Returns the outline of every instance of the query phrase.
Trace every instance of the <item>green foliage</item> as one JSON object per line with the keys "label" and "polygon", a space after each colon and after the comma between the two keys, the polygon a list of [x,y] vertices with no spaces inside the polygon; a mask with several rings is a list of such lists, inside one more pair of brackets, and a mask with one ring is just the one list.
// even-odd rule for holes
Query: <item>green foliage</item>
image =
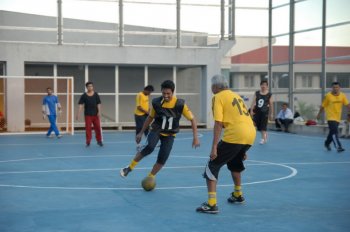
{"label": "green foliage", "polygon": [[300,114],[305,120],[314,119],[316,118],[317,111],[317,107],[315,105],[306,103],[306,102],[301,101],[297,101],[297,110]]}

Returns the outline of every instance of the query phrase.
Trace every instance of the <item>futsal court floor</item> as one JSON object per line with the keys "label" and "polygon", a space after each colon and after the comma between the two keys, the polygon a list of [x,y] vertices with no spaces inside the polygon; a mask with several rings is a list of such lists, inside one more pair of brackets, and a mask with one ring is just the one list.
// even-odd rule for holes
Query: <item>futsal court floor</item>
{"label": "futsal court floor", "polygon": [[104,147],[98,147],[95,142],[88,148],[85,147],[85,133],[78,133],[73,136],[67,135],[60,139],[49,139],[42,135],[16,135],[0,136],[0,232],[7,232],[114,232],[155,231],[159,232],[176,231],[224,232],[229,231],[249,232],[298,231],[312,232],[329,231],[350,231],[350,140],[341,140],[346,151],[338,154],[335,150],[328,152],[323,147],[324,138],[320,136],[306,136],[274,132],[269,132],[269,142],[264,145],[258,145],[260,137],[258,133],[255,145],[249,150],[243,180],[243,190],[246,200],[245,204],[231,205],[226,200],[233,188],[232,181],[226,166],[221,169],[217,194],[220,213],[216,215],[208,215],[195,212],[195,208],[207,200],[207,191],[202,174],[209,155],[213,132],[204,130],[200,132],[201,148],[191,149],[192,135],[190,131],[182,131],[176,138],[171,155],[165,167],[157,176],[157,188],[151,192],[145,192],[140,185],[142,179],[147,175],[156,159],[157,150],[139,163],[136,169],[124,180],[119,175],[119,169],[127,165],[135,154],[134,132],[104,132]]}

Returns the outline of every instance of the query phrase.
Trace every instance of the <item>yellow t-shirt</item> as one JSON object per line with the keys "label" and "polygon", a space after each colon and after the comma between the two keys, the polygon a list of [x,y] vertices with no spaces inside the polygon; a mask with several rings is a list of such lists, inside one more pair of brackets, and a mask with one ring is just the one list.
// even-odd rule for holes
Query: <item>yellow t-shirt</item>
{"label": "yellow t-shirt", "polygon": [[349,103],[348,99],[347,99],[345,94],[341,92],[336,96],[330,92],[326,94],[324,99],[322,103],[322,107],[324,107],[326,113],[326,117],[327,121],[335,121],[340,122],[341,118],[342,110],[343,105],[348,105]]}
{"label": "yellow t-shirt", "polygon": [[235,93],[230,90],[224,90],[216,94],[215,94],[212,100],[212,107],[214,120],[217,121],[222,122],[224,127],[224,132],[222,140],[228,143],[240,144],[251,145],[253,144],[256,136],[256,131],[253,122],[245,105],[241,97]]}
{"label": "yellow t-shirt", "polygon": [[137,115],[140,116],[145,115],[145,113],[139,110],[137,107],[140,106],[145,110],[148,111],[149,109],[149,96],[146,96],[143,92],[139,92],[136,97],[136,104],[134,112],[136,116]]}
{"label": "yellow t-shirt", "polygon": [[[189,108],[185,103],[182,111],[182,115],[189,121],[193,119],[193,115]],[[174,108],[176,103],[177,99],[174,95],[171,100],[168,102],[163,101],[165,102],[162,105],[163,108]],[[150,114],[150,116],[154,118],[156,113],[154,109],[152,107]],[[176,134],[169,134],[161,133],[161,135],[166,136],[173,135],[171,136],[176,136]]]}

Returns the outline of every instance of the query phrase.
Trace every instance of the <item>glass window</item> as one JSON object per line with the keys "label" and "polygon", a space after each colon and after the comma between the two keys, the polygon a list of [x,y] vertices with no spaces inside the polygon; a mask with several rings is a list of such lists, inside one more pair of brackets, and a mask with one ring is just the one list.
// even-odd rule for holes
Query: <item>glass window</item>
{"label": "glass window", "polygon": [[327,20],[326,18],[327,25],[330,25],[342,22],[350,21],[350,16],[349,12],[350,6],[350,1],[348,0],[334,0],[330,1],[326,1],[327,3],[327,10],[326,14]]}
{"label": "glass window", "polygon": [[121,67],[120,65],[119,70],[119,93],[137,93],[141,91],[142,91],[145,86],[145,81],[144,75],[145,77],[145,72],[144,67]]}
{"label": "glass window", "polygon": [[89,81],[93,82],[95,91],[99,93],[115,93],[115,67],[113,66],[89,66]]}
{"label": "glass window", "polygon": [[243,36],[267,36],[268,34],[268,10],[263,10],[243,9],[236,9],[236,20],[237,18],[236,27],[236,35]]}
{"label": "glass window", "polygon": [[326,87],[331,89],[333,81],[334,82],[339,82],[340,86],[343,88],[350,88],[350,72],[346,72],[348,73],[327,73],[326,76]]}
{"label": "glass window", "polygon": [[255,87],[255,76],[252,74],[248,74],[244,75],[244,87],[247,88],[251,88]]}
{"label": "glass window", "polygon": [[302,89],[315,89],[320,88],[320,73],[296,73],[295,76],[295,88]]}
{"label": "glass window", "polygon": [[275,7],[285,4],[289,4],[290,2],[290,0],[272,0],[272,6]]}
{"label": "glass window", "polygon": [[272,45],[272,62],[273,64],[288,63],[289,61],[289,35],[285,36],[283,36],[275,38],[274,42]]}
{"label": "glass window", "polygon": [[284,6],[279,8],[273,9],[272,14],[272,33],[273,35],[277,35],[290,32],[289,31],[289,5]]}
{"label": "glass window", "polygon": [[173,68],[171,67],[149,67],[148,70],[148,82],[149,84],[154,86],[155,92],[161,93],[161,83],[166,80],[173,80]]}
{"label": "glass window", "polygon": [[5,63],[4,62],[0,62],[0,75],[5,75]]}
{"label": "glass window", "polygon": [[[74,80],[74,92],[79,93],[85,92],[85,66],[83,65],[58,65],[57,68],[58,69],[57,72],[58,76],[73,76]],[[64,83],[60,84],[60,82],[58,82],[58,92],[66,90],[64,89],[66,88],[62,86],[68,86]],[[61,89],[61,85],[63,89]]]}
{"label": "glass window", "polygon": [[322,58],[322,31],[320,30],[315,30],[317,31],[312,31],[300,33],[295,34],[295,38],[294,57],[295,61],[300,61],[304,60],[317,59],[321,60]]}
{"label": "glass window", "polygon": [[326,56],[329,57],[350,56],[350,24],[346,25],[340,26],[335,27],[327,28],[326,35]]}
{"label": "glass window", "polygon": [[322,26],[322,0],[306,0],[308,1],[303,1],[295,3],[295,31],[297,31],[311,28],[320,27]]}

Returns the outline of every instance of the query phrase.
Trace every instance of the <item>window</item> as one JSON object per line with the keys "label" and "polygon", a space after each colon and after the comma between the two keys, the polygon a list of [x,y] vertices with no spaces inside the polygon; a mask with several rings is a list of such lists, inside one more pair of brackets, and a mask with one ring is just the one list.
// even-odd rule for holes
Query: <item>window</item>
{"label": "window", "polygon": [[254,88],[255,86],[255,75],[251,74],[248,74],[244,75],[244,87],[247,88]]}
{"label": "window", "polygon": [[350,88],[350,73],[327,73],[326,76],[326,86],[327,88],[331,88],[332,83],[336,81],[339,82],[341,87],[344,88]]}

